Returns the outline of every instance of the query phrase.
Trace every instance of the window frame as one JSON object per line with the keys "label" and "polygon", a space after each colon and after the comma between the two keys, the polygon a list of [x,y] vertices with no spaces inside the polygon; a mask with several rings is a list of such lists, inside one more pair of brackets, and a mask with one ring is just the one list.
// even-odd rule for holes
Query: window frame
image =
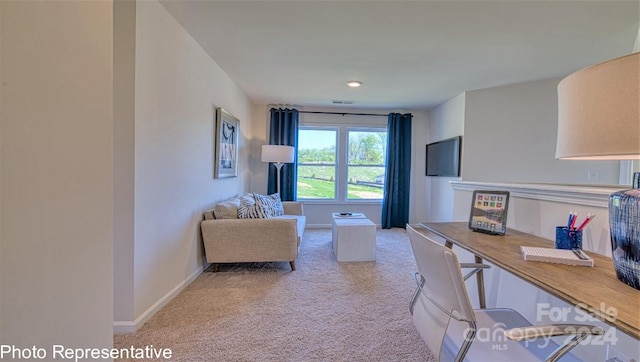
{"label": "window frame", "polygon": [[[338,183],[339,161],[340,139],[340,127],[333,125],[300,125],[297,131],[303,130],[326,131],[335,131],[335,142],[336,148],[334,158],[335,156],[334,171],[334,198],[301,198],[296,195],[296,199],[303,200],[306,202],[317,202],[336,201],[338,196]],[[308,165],[313,166],[331,166],[331,164],[302,164],[298,161],[296,167]],[[299,171],[295,173],[299,176]],[[298,181],[296,179],[296,184]],[[299,160],[299,157],[296,158]]]}
{"label": "window frame", "polygon": [[[378,199],[364,199],[348,198],[348,167],[349,169],[348,140],[349,132],[387,132],[387,128],[381,125],[367,125],[365,124],[353,125],[326,123],[319,123],[301,123],[298,130],[316,130],[320,131],[327,130],[331,130],[336,131],[336,154],[334,190],[335,197],[331,199],[306,198],[302,198],[297,195],[297,199],[306,203],[319,204],[382,204],[382,197]],[[383,165],[386,174],[386,156]],[[301,165],[299,161],[296,167]],[[380,165],[372,165],[375,167]]]}
{"label": "window frame", "polygon": [[363,126],[357,126],[351,127],[347,126],[345,132],[344,159],[345,174],[344,195],[344,201],[349,202],[382,202],[383,196],[375,199],[371,198],[364,199],[350,198],[348,197],[349,179],[349,167],[382,167],[382,168],[386,176],[386,154],[384,154],[383,159],[384,159],[382,165],[367,164],[365,165],[349,165],[349,136],[351,132],[375,132],[377,133],[382,132],[387,133],[387,129],[383,127]]}

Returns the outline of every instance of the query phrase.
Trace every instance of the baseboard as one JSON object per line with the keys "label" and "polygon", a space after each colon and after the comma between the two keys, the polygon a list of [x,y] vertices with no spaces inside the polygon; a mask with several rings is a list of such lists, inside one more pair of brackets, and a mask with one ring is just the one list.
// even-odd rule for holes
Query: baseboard
{"label": "baseboard", "polygon": [[206,265],[201,268],[199,268],[186,278],[170,291],[162,297],[160,299],[133,321],[113,321],[113,328],[114,334],[122,334],[135,332],[137,330],[141,327],[163,307],[180,293],[187,286],[201,274],[204,272]]}
{"label": "baseboard", "polygon": [[308,224],[304,227],[310,229],[331,229],[333,225],[329,224]]}

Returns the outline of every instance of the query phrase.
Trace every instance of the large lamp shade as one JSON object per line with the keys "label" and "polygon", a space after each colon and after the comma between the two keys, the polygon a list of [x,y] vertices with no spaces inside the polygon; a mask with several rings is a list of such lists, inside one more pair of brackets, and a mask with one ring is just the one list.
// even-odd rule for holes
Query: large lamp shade
{"label": "large lamp shade", "polygon": [[556,152],[556,158],[563,159],[617,160],[632,159],[640,159],[640,53],[635,53],[630,55],[615,59],[580,70],[563,79],[558,86],[558,132]]}
{"label": "large lamp shade", "polygon": [[262,154],[261,156],[262,162],[271,162],[278,163],[276,162],[285,163],[292,163],[294,160],[295,148],[291,146],[275,145],[262,145]]}

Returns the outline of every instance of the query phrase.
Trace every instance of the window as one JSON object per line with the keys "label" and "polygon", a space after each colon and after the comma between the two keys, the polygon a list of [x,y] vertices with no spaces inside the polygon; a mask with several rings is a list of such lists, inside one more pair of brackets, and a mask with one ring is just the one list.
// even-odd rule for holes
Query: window
{"label": "window", "polygon": [[347,199],[382,199],[383,193],[385,170],[386,148],[386,131],[378,130],[348,130],[348,155],[347,172],[348,176],[347,193]]}
{"label": "window", "polygon": [[344,126],[336,127],[304,126],[299,128],[298,141],[298,165],[297,198],[309,200],[336,200],[340,201],[371,200],[381,200],[383,196],[386,152],[386,129],[365,127],[351,128]]}
{"label": "window", "polygon": [[337,166],[336,162],[338,129],[314,128],[300,128],[298,135],[298,163],[297,198],[302,199],[336,199],[336,188],[335,183]]}

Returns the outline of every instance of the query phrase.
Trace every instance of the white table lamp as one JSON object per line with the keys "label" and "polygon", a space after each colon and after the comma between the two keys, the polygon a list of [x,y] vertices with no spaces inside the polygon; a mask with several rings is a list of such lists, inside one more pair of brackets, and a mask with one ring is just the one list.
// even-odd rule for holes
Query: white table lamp
{"label": "white table lamp", "polygon": [[280,175],[282,166],[286,163],[293,163],[295,158],[295,148],[291,146],[277,145],[262,145],[262,156],[261,158],[262,162],[268,162],[273,163],[277,170],[277,193],[280,194]]}
{"label": "white table lamp", "polygon": [[[628,55],[583,69],[568,76],[558,84],[558,132],[556,152],[556,158],[563,159],[594,160],[621,160],[640,159],[640,52]],[[618,279],[635,288],[640,290],[640,224],[640,189],[637,180],[640,176],[636,174],[633,189],[616,192],[610,195],[609,206],[610,234],[614,266]]]}

